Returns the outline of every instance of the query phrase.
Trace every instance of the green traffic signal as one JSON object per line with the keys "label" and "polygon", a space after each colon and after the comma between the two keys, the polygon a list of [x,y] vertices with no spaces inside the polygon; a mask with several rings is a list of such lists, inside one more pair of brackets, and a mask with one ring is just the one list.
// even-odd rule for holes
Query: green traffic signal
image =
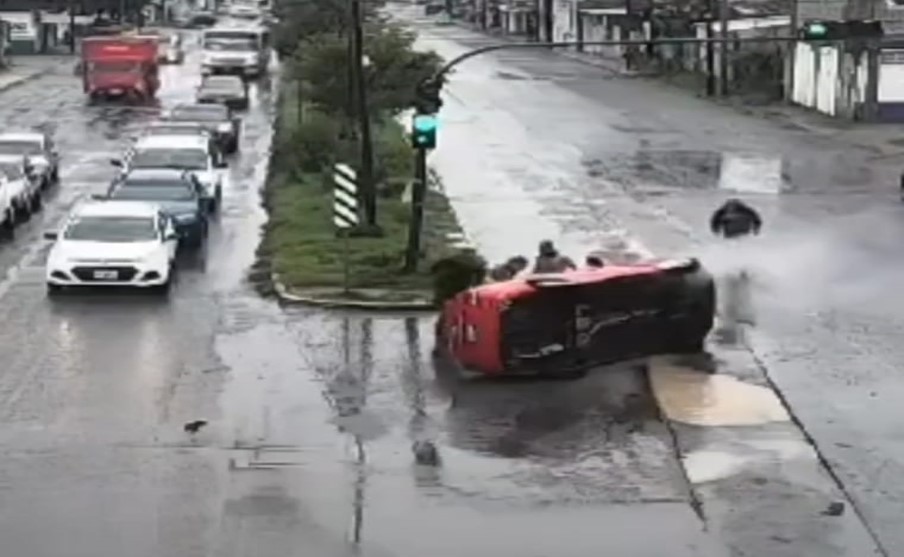
{"label": "green traffic signal", "polygon": [[828,30],[827,26],[821,23],[813,23],[805,26],[804,32],[805,38],[812,39],[816,39],[825,38],[828,34]]}
{"label": "green traffic signal", "polygon": [[436,146],[436,135],[438,124],[437,118],[433,115],[425,114],[419,114],[414,116],[412,126],[412,143],[415,148],[426,149],[434,149]]}

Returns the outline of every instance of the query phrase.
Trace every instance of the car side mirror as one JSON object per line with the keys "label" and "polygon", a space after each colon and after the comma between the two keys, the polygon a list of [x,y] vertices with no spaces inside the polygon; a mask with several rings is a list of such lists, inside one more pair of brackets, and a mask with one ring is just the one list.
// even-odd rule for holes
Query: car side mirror
{"label": "car side mirror", "polygon": [[45,240],[56,241],[58,238],[58,232],[54,231],[46,231],[44,234],[44,238]]}
{"label": "car side mirror", "polygon": [[110,164],[115,167],[120,168],[124,167],[123,166],[123,162],[119,159],[110,159]]}

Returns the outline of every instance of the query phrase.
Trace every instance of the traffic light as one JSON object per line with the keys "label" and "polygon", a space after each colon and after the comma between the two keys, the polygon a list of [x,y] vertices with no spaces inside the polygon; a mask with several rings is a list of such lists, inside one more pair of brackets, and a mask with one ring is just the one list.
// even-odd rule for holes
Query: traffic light
{"label": "traffic light", "polygon": [[413,117],[411,137],[413,147],[426,150],[435,149],[437,141],[436,135],[438,124],[436,116],[432,114],[418,114]]}
{"label": "traffic light", "polygon": [[435,114],[441,109],[443,102],[440,95],[442,84],[439,80],[433,79],[428,79],[419,83],[416,89],[415,108],[419,114]]}
{"label": "traffic light", "polygon": [[884,32],[881,22],[873,21],[852,20],[850,21],[811,21],[804,24],[800,30],[800,36],[803,40],[816,42],[823,41],[851,41],[859,43],[865,40],[883,38]]}
{"label": "traffic light", "polygon": [[811,22],[804,25],[801,30],[801,38],[810,41],[829,40],[829,36],[830,32],[827,24],[820,22]]}

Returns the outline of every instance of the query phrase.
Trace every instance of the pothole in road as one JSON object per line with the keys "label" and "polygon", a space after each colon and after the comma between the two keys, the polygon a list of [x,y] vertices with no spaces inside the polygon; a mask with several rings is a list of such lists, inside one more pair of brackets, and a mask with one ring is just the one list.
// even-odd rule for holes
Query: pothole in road
{"label": "pothole in road", "polygon": [[790,421],[790,417],[778,397],[768,388],[743,382],[732,376],[719,374],[708,374],[660,360],[653,360],[650,365],[650,383],[661,410],[668,419],[685,424],[703,426],[748,426]]}

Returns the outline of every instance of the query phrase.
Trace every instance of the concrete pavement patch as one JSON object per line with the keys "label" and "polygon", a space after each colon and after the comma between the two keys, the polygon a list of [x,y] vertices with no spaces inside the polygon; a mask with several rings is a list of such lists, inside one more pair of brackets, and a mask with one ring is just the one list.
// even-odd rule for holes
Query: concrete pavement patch
{"label": "concrete pavement patch", "polygon": [[359,299],[344,297],[334,289],[304,289],[300,290],[290,289],[280,282],[276,275],[271,278],[276,297],[283,303],[306,305],[337,309],[351,309],[367,311],[435,311],[435,307],[431,300],[427,297],[409,300],[384,300],[378,299],[378,294],[372,292],[374,299],[367,299],[369,291],[352,290],[352,295],[359,296]]}

